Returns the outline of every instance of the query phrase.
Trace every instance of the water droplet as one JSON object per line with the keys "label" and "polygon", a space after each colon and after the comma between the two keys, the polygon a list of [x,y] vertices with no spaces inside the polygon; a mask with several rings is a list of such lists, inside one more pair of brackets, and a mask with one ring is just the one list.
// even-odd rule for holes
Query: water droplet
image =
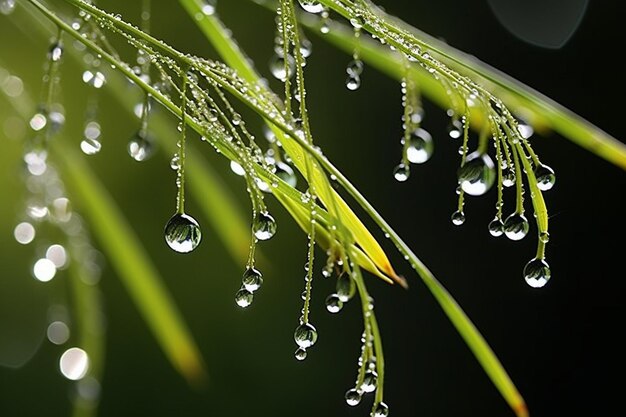
{"label": "water droplet", "polygon": [[426,162],[431,156],[434,148],[432,138],[429,132],[421,128],[417,128],[411,135],[409,145],[407,151],[407,159],[412,163],[418,164]]}
{"label": "water droplet", "polygon": [[504,225],[502,221],[499,217],[495,217],[489,224],[488,227],[489,233],[494,237],[499,237],[503,235],[504,231]]}
{"label": "water droplet", "polygon": [[301,38],[300,43],[300,52],[303,57],[306,58],[310,57],[313,51],[313,46],[311,41],[305,38]]}
{"label": "water droplet", "polygon": [[65,267],[68,261],[67,251],[63,246],[58,244],[54,244],[49,247],[46,252],[46,258],[50,260],[54,264],[56,268],[61,268]]}
{"label": "water droplet", "polygon": [[527,234],[529,230],[529,224],[527,220],[523,214],[514,213],[507,217],[504,223],[504,232],[506,236],[510,239],[515,241],[523,239]]}
{"label": "water droplet", "polygon": [[282,56],[275,54],[271,59],[269,65],[270,70],[273,76],[279,80],[284,82],[287,78],[291,78],[295,72],[295,59],[291,55],[287,55],[287,65],[285,65],[285,60]]}
{"label": "water droplet", "polygon": [[235,301],[237,305],[243,308],[250,306],[253,300],[253,293],[244,288],[242,288],[236,293],[235,297]]}
{"label": "water droplet", "polygon": [[356,30],[354,31],[359,30],[364,26],[365,22],[363,16],[362,16],[358,14],[350,18],[350,22],[353,27]]}
{"label": "water droplet", "polygon": [[54,62],[58,62],[62,58],[63,52],[63,48],[61,43],[57,41],[53,43],[50,47],[49,52],[49,59]]}
{"label": "water droplet", "polygon": [[178,154],[175,154],[170,161],[170,168],[175,171],[177,171],[179,168],[180,170],[180,158]]}
{"label": "water droplet", "polygon": [[47,331],[47,337],[50,342],[57,345],[60,345],[64,343],[69,339],[70,333],[69,326],[68,328],[67,324],[61,321],[54,321],[48,326]]}
{"label": "water droplet", "polygon": [[217,0],[203,0],[201,3],[201,9],[203,14],[208,16],[214,14],[216,10]]}
{"label": "water droplet", "polygon": [[324,9],[324,5],[319,2],[320,1],[314,0],[299,0],[299,2],[302,8],[307,12],[316,14],[320,13],[325,10]]}
{"label": "water droplet", "polygon": [[544,259],[538,258],[534,258],[527,263],[524,269],[524,277],[528,285],[534,288],[539,288],[543,287],[547,283],[551,276],[550,268],[548,264]]}
{"label": "water droplet", "polygon": [[341,302],[348,302],[354,295],[356,291],[356,286],[354,281],[349,274],[344,272],[337,278],[336,287],[336,294],[338,298]]}
{"label": "water droplet", "polygon": [[15,7],[15,0],[0,0],[0,13],[4,15],[8,15],[12,13],[14,11]]}
{"label": "water droplet", "polygon": [[82,78],[85,83],[93,87],[98,89],[102,87],[106,82],[106,78],[104,74],[100,71],[96,71],[86,70],[83,74]]}
{"label": "water droplet", "polygon": [[351,74],[346,78],[345,86],[346,85],[347,90],[354,91],[361,87],[361,82],[360,77],[359,75]]}
{"label": "water droplet", "polygon": [[401,163],[395,167],[393,173],[394,178],[398,181],[400,182],[404,182],[405,181],[409,178],[410,174],[410,168],[406,165],[402,163]]}
{"label": "water droplet", "polygon": [[389,409],[387,405],[383,402],[379,402],[376,406],[373,413],[373,417],[387,417],[389,414]]}
{"label": "water droplet", "polygon": [[518,130],[523,139],[527,139],[531,137],[533,135],[534,131],[533,127],[528,124],[524,123],[519,123],[518,126]]}
{"label": "water droplet", "polygon": [[543,243],[548,243],[550,238],[550,236],[548,232],[546,231],[542,232],[540,232],[539,236],[539,240]]}
{"label": "water droplet", "polygon": [[451,120],[446,129],[448,133],[451,138],[456,139],[460,138],[463,134],[464,131],[463,124],[460,120],[455,118]]}
{"label": "water droplet", "polygon": [[289,185],[295,188],[297,184],[297,178],[293,169],[287,164],[283,162],[277,162],[276,165],[276,169],[275,174]]}
{"label": "water droplet", "polygon": [[35,230],[34,226],[30,223],[26,222],[22,222],[17,225],[14,230],[14,237],[17,242],[24,245],[31,243],[35,237]]}
{"label": "water droplet", "polygon": [[46,125],[48,120],[47,121],[47,117],[46,112],[41,111],[37,113],[30,119],[29,124],[31,128],[35,131],[39,131],[43,129]]}
{"label": "water droplet", "polygon": [[277,227],[274,219],[268,212],[262,212],[258,213],[254,221],[253,228],[254,234],[258,240],[267,240],[273,237],[276,232]]}
{"label": "water droplet", "polygon": [[244,272],[242,282],[245,289],[252,293],[258,290],[261,286],[263,282],[262,275],[260,271],[252,267],[250,267]]}
{"label": "water droplet", "polygon": [[483,195],[490,189],[494,182],[495,178],[495,171],[493,162],[487,154],[476,151],[467,156],[465,164],[458,169],[458,180],[464,192],[470,195],[477,196]]}
{"label": "water droplet", "polygon": [[453,224],[458,226],[463,225],[466,219],[464,213],[464,212],[457,210],[451,216],[451,220]]}
{"label": "water droplet", "polygon": [[345,399],[347,404],[351,406],[357,406],[360,402],[362,397],[360,392],[356,389],[352,388],[354,389],[349,389],[345,394]]}
{"label": "water droplet", "polygon": [[301,361],[305,360],[307,356],[307,350],[299,347],[295,352],[295,354],[294,355],[297,360]]}
{"label": "water droplet", "polygon": [[364,66],[363,62],[359,59],[354,59],[347,64],[346,71],[348,75],[352,75],[357,76],[362,74]]}
{"label": "water droplet", "polygon": [[369,370],[365,373],[363,381],[360,387],[363,392],[369,393],[373,392],[376,388],[377,380],[377,374],[375,371]]}
{"label": "water droplet", "polygon": [[537,181],[537,185],[539,189],[543,191],[547,191],[551,189],[554,185],[556,179],[554,171],[548,166],[544,164],[541,164],[535,168],[534,173]]}
{"label": "water droplet", "polygon": [[180,253],[187,253],[193,251],[199,244],[202,236],[200,226],[194,218],[186,214],[176,213],[171,217],[166,226],[164,232],[166,242],[171,249]]}
{"label": "water droplet", "polygon": [[101,143],[98,139],[86,138],[81,141],[80,145],[81,151],[87,155],[94,155],[100,152],[102,145]]}
{"label": "water droplet", "polygon": [[53,279],[56,274],[57,269],[53,262],[46,258],[42,258],[37,260],[33,266],[33,274],[36,279],[42,282],[47,282]]}
{"label": "water droplet", "polygon": [[503,177],[502,182],[505,187],[512,187],[516,182],[516,175],[514,170],[512,169],[506,169],[503,174]]}
{"label": "water droplet", "polygon": [[331,313],[338,313],[343,307],[343,302],[339,297],[337,294],[331,294],[326,298],[325,302],[327,310]]}
{"label": "water droplet", "polygon": [[135,160],[139,162],[143,161],[149,158],[153,154],[154,146],[153,142],[148,135],[140,130],[133,136],[129,142],[128,147],[128,152],[131,157]]}
{"label": "water droplet", "polygon": [[81,379],[86,375],[89,368],[89,358],[86,352],[82,349],[76,347],[66,350],[61,357],[59,363],[60,371],[67,379],[76,381]]}
{"label": "water droplet", "polygon": [[317,332],[314,326],[309,323],[305,323],[300,325],[295,329],[294,334],[294,339],[297,345],[302,349],[306,349],[312,346],[316,343],[318,336]]}

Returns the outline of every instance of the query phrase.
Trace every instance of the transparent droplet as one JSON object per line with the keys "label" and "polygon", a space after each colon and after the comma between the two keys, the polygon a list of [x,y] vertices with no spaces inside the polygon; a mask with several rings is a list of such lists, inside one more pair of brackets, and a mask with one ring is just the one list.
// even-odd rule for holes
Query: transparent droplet
{"label": "transparent droplet", "polygon": [[429,132],[421,128],[417,128],[411,135],[409,145],[406,152],[408,161],[412,163],[418,164],[426,162],[431,156],[434,148],[432,138]]}
{"label": "transparent droplet", "polygon": [[32,204],[27,207],[27,212],[28,216],[34,219],[40,220],[46,217],[49,213],[49,212],[48,208],[44,205],[43,205]]}
{"label": "transparent droplet", "polygon": [[52,261],[46,258],[42,258],[37,260],[33,266],[33,274],[36,279],[42,282],[47,282],[53,279],[57,271],[56,267]]}
{"label": "transparent droplet", "polygon": [[31,223],[27,222],[22,222],[17,225],[14,230],[14,237],[17,242],[24,245],[31,243],[35,237],[35,228]]}
{"label": "transparent droplet", "polygon": [[299,2],[302,8],[307,12],[316,14],[320,13],[325,10],[324,9],[324,5],[319,2],[320,1],[314,0],[299,0]]}
{"label": "transparent droplet", "polygon": [[96,71],[86,70],[83,74],[82,78],[85,83],[93,87],[98,89],[102,87],[106,82],[106,78],[104,74],[100,71]]}
{"label": "transparent droplet", "polygon": [[253,300],[253,293],[244,288],[242,288],[236,293],[235,297],[235,301],[237,305],[243,308],[250,306]]}
{"label": "transparent droplet", "polygon": [[365,373],[363,380],[363,381],[360,387],[363,392],[369,393],[373,392],[376,388],[377,380],[377,374],[375,371],[369,370]]}
{"label": "transparent droplet", "polygon": [[518,130],[523,139],[527,139],[531,137],[533,135],[534,131],[533,127],[528,124],[524,123],[519,123],[518,126]]}
{"label": "transparent droplet", "polygon": [[489,233],[494,237],[499,237],[503,235],[504,231],[504,225],[501,219],[497,217],[496,217],[489,223],[488,227]]}
{"label": "transparent droplet", "polygon": [[358,390],[353,388],[353,389],[348,390],[345,394],[345,399],[347,404],[351,406],[356,406],[360,403],[362,398],[361,394]]}
{"label": "transparent droplet", "polygon": [[355,33],[363,27],[365,23],[363,16],[357,14],[350,18],[350,22],[354,29],[355,29]]}
{"label": "transparent droplet", "polygon": [[136,161],[140,162],[145,160],[151,157],[154,150],[154,146],[153,142],[147,134],[139,130],[130,140],[127,149],[130,156]]}
{"label": "transparent droplet", "polygon": [[175,154],[170,161],[170,168],[175,171],[177,171],[179,168],[180,170],[180,158],[178,154]]}
{"label": "transparent droplet", "polygon": [[373,413],[373,417],[387,417],[389,414],[389,409],[387,405],[383,402],[379,402],[376,406]]}
{"label": "transparent droplet", "polygon": [[89,359],[87,353],[82,349],[76,347],[66,350],[61,357],[59,363],[60,371],[67,379],[76,381],[82,379],[86,374],[89,368]]}
{"label": "transparent droplet", "polygon": [[260,271],[256,269],[251,267],[252,268],[247,268],[243,275],[242,282],[245,289],[252,293],[259,289],[262,285],[263,281],[262,275]]}
{"label": "transparent droplet", "polygon": [[203,14],[209,16],[207,15],[212,15],[214,14],[216,10],[217,0],[202,0],[201,5]]}
{"label": "transparent droplet", "polygon": [[297,360],[301,361],[305,360],[307,356],[307,350],[299,347],[295,352],[295,354],[294,355]]}
{"label": "transparent droplet", "polygon": [[43,129],[46,125],[48,120],[47,121],[47,116],[45,112],[38,112],[30,119],[29,124],[31,128],[35,131],[39,131]]}
{"label": "transparent droplet", "polygon": [[543,191],[547,191],[551,189],[554,185],[556,179],[554,171],[548,166],[544,164],[541,164],[535,168],[534,173],[537,181],[537,185],[539,189]]}
{"label": "transparent droplet", "polygon": [[101,142],[97,139],[86,138],[81,141],[80,145],[81,151],[87,155],[94,155],[100,152],[102,146]]}
{"label": "transparent droplet", "polygon": [[50,46],[49,53],[49,58],[51,61],[58,62],[62,58],[63,52],[63,48],[60,42],[55,42]]}
{"label": "transparent droplet", "polygon": [[548,232],[546,231],[542,231],[544,232],[540,232],[539,236],[539,240],[543,243],[548,243],[550,238],[550,236]]}
{"label": "transparent droplet", "polygon": [[451,216],[451,220],[453,224],[458,226],[463,225],[466,219],[463,211],[456,210]]}
{"label": "transparent droplet", "polygon": [[398,181],[400,182],[404,182],[405,181],[409,178],[410,174],[410,168],[406,165],[402,163],[401,163],[395,167],[393,173],[394,178]]}
{"label": "transparent droplet", "polygon": [[359,75],[351,74],[346,78],[345,86],[346,85],[347,90],[353,91],[357,90],[361,85],[361,80]]}
{"label": "transparent droplet", "polygon": [[317,332],[314,326],[309,323],[304,323],[297,327],[294,332],[294,339],[297,345],[302,349],[306,349],[312,346],[316,343],[318,336]]}
{"label": "transparent droplet", "polygon": [[271,58],[269,65],[270,70],[273,76],[279,80],[284,82],[287,78],[291,78],[295,72],[295,59],[291,55],[287,55],[286,66],[284,57],[276,54]]}
{"label": "transparent droplet", "polygon": [[305,58],[307,58],[311,56],[313,50],[313,46],[311,41],[305,38],[301,38],[300,43],[300,51],[301,55]]}
{"label": "transparent droplet", "polygon": [[487,154],[476,151],[467,156],[464,165],[459,168],[458,173],[458,177],[459,183],[464,192],[470,195],[477,196],[483,195],[490,189],[494,182],[495,178],[495,170],[493,162]]}
{"label": "transparent droplet", "polygon": [[463,124],[460,120],[455,118],[451,120],[449,124],[447,126],[447,130],[448,134],[451,138],[456,139],[460,138],[463,134],[464,130]]}
{"label": "transparent droplet", "polygon": [[46,258],[50,260],[54,264],[56,268],[61,268],[65,267],[68,261],[67,251],[63,246],[58,244],[54,244],[49,247],[46,252]]}
{"label": "transparent droplet", "polygon": [[363,62],[359,59],[354,59],[347,64],[346,71],[348,75],[358,76],[362,74],[364,66]]}
{"label": "transparent droplet", "polygon": [[503,173],[503,177],[502,182],[505,187],[512,187],[516,182],[516,175],[514,170],[512,169],[506,169]]}
{"label": "transparent droplet", "polygon": [[90,139],[96,140],[97,139],[101,136],[101,127],[99,123],[95,121],[89,121],[85,126],[84,130],[84,134],[85,138]]}
{"label": "transparent droplet", "polygon": [[15,7],[15,0],[0,0],[0,13],[4,15],[8,15],[12,13],[14,11]]}
{"label": "transparent droplet", "polygon": [[50,134],[54,134],[58,132],[65,123],[65,117],[62,112],[57,111],[53,111],[48,114],[48,126]]}
{"label": "transparent droplet", "polygon": [[276,232],[277,227],[274,219],[268,212],[262,212],[258,213],[254,220],[253,229],[255,237],[260,240],[267,240],[273,237]]}
{"label": "transparent droplet", "polygon": [[39,176],[46,172],[47,168],[47,162],[46,164],[47,156],[47,151],[32,151],[25,154],[23,159],[27,166],[28,171],[33,175]]}
{"label": "transparent droplet", "polygon": [[60,345],[66,342],[69,338],[70,334],[70,330],[66,323],[59,321],[54,321],[48,326],[47,331],[47,337],[50,342],[57,345]]}
{"label": "transparent droplet", "polygon": [[166,225],[164,232],[166,242],[171,249],[180,253],[187,253],[193,251],[199,244],[202,236],[200,227],[197,221],[192,217],[186,214],[176,213],[170,219]]}
{"label": "transparent droplet", "polygon": [[507,237],[512,240],[517,241],[523,239],[527,234],[529,230],[529,224],[527,220],[523,214],[514,213],[507,217],[504,223],[504,232]]}
{"label": "transparent droplet", "polygon": [[275,174],[281,179],[291,186],[295,188],[297,184],[297,178],[293,169],[287,164],[283,162],[277,162],[276,165],[276,169]]}
{"label": "transparent droplet", "polygon": [[348,302],[354,295],[356,291],[356,285],[354,281],[348,273],[343,273],[337,278],[336,287],[336,294],[338,298],[342,302]]}
{"label": "transparent droplet", "polygon": [[527,263],[524,269],[524,277],[528,285],[534,288],[539,288],[543,287],[547,283],[551,276],[550,268],[548,264],[544,259],[538,258],[534,258]]}
{"label": "transparent droplet", "polygon": [[337,294],[331,294],[326,298],[325,302],[327,310],[331,313],[338,313],[343,307],[343,302],[339,297]]}

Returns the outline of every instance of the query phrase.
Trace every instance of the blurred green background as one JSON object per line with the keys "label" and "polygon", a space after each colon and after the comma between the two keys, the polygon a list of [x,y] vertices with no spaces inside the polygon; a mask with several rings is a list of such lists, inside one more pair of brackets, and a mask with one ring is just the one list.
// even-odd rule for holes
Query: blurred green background
{"label": "blurred green background", "polygon": [[[426,102],[424,127],[434,135],[436,149],[431,162],[414,168],[408,183],[395,182],[390,174],[400,157],[401,111],[399,84],[366,67],[358,92],[345,89],[345,65],[351,58],[328,45],[315,34],[308,34],[315,47],[306,69],[310,113],[315,140],[391,224],[453,294],[495,350],[527,402],[532,416],[603,414],[620,406],[618,365],[623,365],[623,254],[625,173],[556,135],[534,136],[535,149],[557,173],[557,185],[546,196],[551,218],[551,239],[547,254],[554,277],[544,289],[536,290],[525,285],[521,269],[534,253],[534,229],[524,242],[491,239],[485,227],[494,214],[495,192],[466,202],[467,223],[459,228],[448,220],[456,205],[457,145],[445,135],[446,113]],[[104,416],[367,416],[370,401],[352,409],[345,404],[343,394],[355,382],[362,327],[357,302],[348,303],[339,315],[328,314],[322,301],[334,286],[320,278],[314,282],[312,320],[321,336],[305,362],[293,359],[293,333],[300,311],[307,237],[271,197],[266,200],[279,225],[276,237],[258,247],[267,261],[260,264],[266,281],[251,307],[244,311],[233,304],[243,266],[235,263],[200,214],[196,196],[188,194],[187,211],[205,225],[202,245],[190,255],[174,254],[163,242],[162,229],[175,207],[174,175],[168,165],[170,155],[163,151],[141,164],[127,156],[126,144],[139,126],[136,117],[124,111],[104,86],[98,93],[103,149],[98,155],[86,158],[131,223],[160,272],[199,345],[210,375],[206,386],[192,388],[172,369],[105,257],[101,285],[106,316],[106,358],[99,415]],[[620,54],[624,38],[613,3],[591,2],[580,28],[561,50],[545,50],[524,43],[502,28],[484,1],[380,1],[387,11],[508,73],[562,103],[616,137],[624,139],[621,72],[609,54]],[[368,277],[383,337],[387,367],[385,398],[393,416],[499,416],[512,414],[430,295],[390,244],[386,246],[397,271],[409,278],[409,292]],[[5,100],[0,105],[0,344],[33,350],[33,358],[20,369],[0,368],[0,416],[64,416],[70,414],[72,386],[58,371],[58,357],[65,348],[44,341],[47,309],[64,297],[63,272],[48,285],[35,281],[29,273],[37,248],[16,244],[12,233],[24,209],[24,186],[20,179],[22,142],[11,138],[2,122],[10,111]],[[0,14],[0,65],[22,78],[28,92],[38,98],[48,39]],[[221,0],[218,13],[265,76],[274,38],[273,14],[247,0]],[[183,51],[214,58],[215,54],[177,2],[153,2],[152,33]],[[67,120],[62,135],[78,149],[88,91],[80,80],[81,67],[62,65],[62,94]],[[205,146],[206,158],[248,213],[244,180],[231,174],[227,161]],[[141,2],[102,1],[97,4],[138,24]],[[252,116],[248,126],[260,135],[260,122]],[[173,128],[169,134],[174,142],[178,134]]]}

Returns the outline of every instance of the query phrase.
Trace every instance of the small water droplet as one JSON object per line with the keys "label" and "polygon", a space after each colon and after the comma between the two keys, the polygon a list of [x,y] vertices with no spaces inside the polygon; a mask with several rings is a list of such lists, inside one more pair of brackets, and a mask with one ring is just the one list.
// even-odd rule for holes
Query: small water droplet
{"label": "small water droplet", "polygon": [[295,188],[297,184],[297,178],[293,169],[287,164],[283,162],[278,162],[275,167],[276,169],[275,174],[289,185]]}
{"label": "small water droplet", "polygon": [[35,131],[39,131],[43,129],[46,125],[48,121],[46,112],[41,111],[37,113],[30,119],[29,124],[31,128]]}
{"label": "small water droplet", "polygon": [[58,41],[53,43],[50,47],[49,52],[49,59],[54,62],[59,62],[62,57],[63,53],[63,49],[62,44]]}
{"label": "small water droplet", "polygon": [[94,155],[100,152],[102,145],[100,141],[96,138],[97,139],[90,138],[86,138],[81,141],[80,145],[81,151],[87,155]]}
{"label": "small water droplet", "polygon": [[503,235],[504,231],[504,225],[502,221],[499,217],[495,217],[489,224],[488,227],[489,233],[494,237],[499,237]]}
{"label": "small water droplet", "polygon": [[331,313],[338,313],[343,307],[343,302],[339,297],[337,294],[331,294],[326,298],[325,302],[327,310]]}
{"label": "small water droplet", "polygon": [[527,263],[524,269],[524,277],[528,285],[534,288],[540,288],[544,286],[549,280],[551,276],[550,268],[548,264],[544,259],[538,258],[534,258]]}
{"label": "small water droplet", "polygon": [[383,402],[379,402],[376,406],[373,413],[373,417],[387,417],[389,414],[389,409],[387,405]]}
{"label": "small water droplet", "polygon": [[295,352],[295,354],[294,355],[297,360],[301,361],[305,360],[307,356],[307,350],[299,347]]}
{"label": "small water droplet", "polygon": [[544,164],[541,164],[535,168],[534,173],[537,181],[537,185],[540,190],[545,191],[549,190],[554,186],[556,179],[554,171],[548,166]]}
{"label": "small water droplet", "polygon": [[317,332],[314,326],[309,323],[305,323],[300,325],[295,329],[294,334],[294,339],[297,345],[302,349],[306,349],[312,346],[316,343],[318,336]]}
{"label": "small water droplet", "polygon": [[356,286],[354,281],[349,274],[344,272],[337,278],[336,287],[336,294],[338,298],[341,302],[348,302],[354,295],[356,291]]}
{"label": "small water droplet", "polygon": [[346,80],[345,84],[347,89],[351,91],[354,91],[360,88],[361,84],[361,80],[359,75],[351,74],[346,78]]}
{"label": "small water droplet", "polygon": [[512,240],[517,241],[523,239],[527,234],[529,230],[529,224],[527,220],[523,214],[514,213],[507,217],[504,223],[504,232],[507,237]]}
{"label": "small water droplet", "polygon": [[457,210],[451,216],[451,220],[453,224],[458,226],[463,225],[466,219],[464,213],[464,212]]}
{"label": "small water droplet", "polygon": [[135,160],[139,162],[143,161],[149,158],[153,155],[154,146],[153,142],[148,135],[140,130],[133,136],[129,142],[128,147],[128,152],[131,157]]}
{"label": "small water droplet", "polygon": [[505,187],[512,187],[516,182],[516,175],[514,170],[512,169],[506,169],[503,174],[503,177],[502,182]]}
{"label": "small water droplet", "polygon": [[291,78],[295,72],[295,59],[291,55],[287,55],[286,66],[285,64],[285,60],[282,56],[275,54],[271,59],[269,65],[270,70],[273,76],[279,80],[284,82],[287,78]]}
{"label": "small water droplet", "polygon": [[252,292],[251,292],[244,288],[242,288],[236,293],[235,297],[235,301],[238,306],[244,308],[246,308],[251,305],[252,302],[254,297]]}
{"label": "small water droplet", "polygon": [[277,227],[274,219],[268,212],[262,212],[258,213],[254,221],[253,230],[255,235],[257,239],[262,240],[267,240],[273,237],[276,232]]}
{"label": "small water droplet", "polygon": [[459,119],[455,118],[450,121],[450,122],[447,126],[447,130],[448,134],[451,138],[456,139],[460,138],[463,134],[464,131],[463,124]]}
{"label": "small water droplet", "polygon": [[365,374],[363,380],[363,381],[360,387],[363,392],[369,393],[373,392],[376,388],[377,380],[377,374],[376,372],[372,370],[368,370]]}
{"label": "small water droplet", "polygon": [[495,171],[493,162],[487,154],[476,151],[467,156],[465,164],[458,169],[458,180],[464,192],[470,195],[477,196],[483,195],[490,189],[494,182],[495,178]]}
{"label": "small water droplet", "polygon": [[347,64],[346,71],[348,75],[352,75],[357,76],[362,74],[364,66],[363,62],[359,59],[354,59]]}
{"label": "small water droplet", "polygon": [[197,221],[192,217],[186,214],[176,213],[171,217],[166,226],[164,233],[166,242],[171,249],[180,253],[187,253],[193,251],[199,244],[202,236],[200,227]]}
{"label": "small water droplet", "polygon": [[407,159],[412,163],[418,164],[426,162],[431,156],[434,148],[432,138],[429,132],[421,128],[417,128],[411,135],[409,145],[407,151]]}
{"label": "small water droplet", "polygon": [[23,245],[29,244],[34,240],[36,232],[34,226],[30,223],[26,222],[22,222],[17,225],[14,230],[14,237],[17,242]]}
{"label": "small water droplet", "polygon": [[242,283],[246,290],[252,293],[256,291],[262,286],[263,280],[262,275],[260,271],[254,268],[250,267],[251,268],[247,268],[243,275]]}
{"label": "small water droplet", "polygon": [[180,159],[178,154],[176,154],[171,158],[170,163],[170,168],[175,171],[177,171],[179,168],[180,170]]}
{"label": "small water droplet", "polygon": [[217,0],[203,0],[201,3],[201,9],[203,14],[208,16],[214,14],[216,10]]}
{"label": "small water droplet", "polygon": [[528,124],[524,123],[519,123],[518,126],[518,130],[523,139],[527,139],[531,137],[533,135],[534,131],[533,127]]}
{"label": "small water droplet", "polygon": [[548,232],[546,231],[542,232],[540,232],[539,236],[539,240],[543,243],[548,243],[550,238],[550,236]]}
{"label": "small water droplet", "polygon": [[347,404],[351,406],[356,406],[361,402],[361,398],[362,398],[361,394],[358,390],[353,388],[354,389],[349,389],[345,394],[345,399]]}
{"label": "small water droplet", "polygon": [[56,274],[57,269],[53,262],[46,258],[42,258],[37,260],[33,266],[33,274],[36,279],[42,282],[47,282],[53,279]]}
{"label": "small water droplet", "polygon": [[82,78],[85,83],[93,87],[98,89],[102,87],[106,82],[106,77],[101,71],[95,71],[87,70],[83,72]]}
{"label": "small water droplet", "polygon": [[319,2],[320,1],[314,0],[299,0],[299,2],[302,8],[306,11],[310,13],[316,14],[320,13],[325,10],[324,9],[324,5]]}
{"label": "small water droplet", "polygon": [[394,178],[398,181],[400,182],[404,182],[405,181],[409,178],[410,174],[410,168],[406,165],[402,163],[401,163],[395,167],[393,173]]}

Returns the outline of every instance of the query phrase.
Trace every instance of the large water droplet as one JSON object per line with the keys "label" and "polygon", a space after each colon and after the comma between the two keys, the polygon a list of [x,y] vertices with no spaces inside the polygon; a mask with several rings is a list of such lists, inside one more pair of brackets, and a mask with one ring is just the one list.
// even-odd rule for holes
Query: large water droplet
{"label": "large water droplet", "polygon": [[353,389],[348,390],[345,394],[345,399],[347,404],[351,406],[357,406],[360,402],[362,398],[361,394],[358,390],[353,388]]}
{"label": "large water droplet", "polygon": [[302,348],[306,349],[312,346],[316,343],[318,336],[317,332],[314,326],[309,323],[304,323],[297,327],[294,332],[294,339],[297,345]]}
{"label": "large water droplet", "polygon": [[295,352],[295,354],[294,355],[297,360],[301,361],[305,360],[307,356],[307,350],[299,347]]}
{"label": "large water droplet", "polygon": [[507,217],[504,223],[504,231],[506,236],[510,239],[515,241],[523,239],[527,234],[529,230],[529,224],[527,220],[524,215],[518,213],[514,213]]}
{"label": "large water droplet", "polygon": [[143,161],[149,158],[153,154],[154,146],[152,141],[147,134],[139,130],[130,140],[128,146],[128,152],[131,157],[135,160],[139,162]]}
{"label": "large water droplet", "polygon": [[202,236],[200,227],[197,221],[192,217],[186,214],[177,213],[171,217],[166,226],[164,232],[166,241],[169,247],[175,251],[181,253],[187,253],[193,251],[199,244]]}
{"label": "large water droplet", "polygon": [[331,313],[338,313],[343,307],[343,302],[339,297],[337,294],[331,294],[326,298],[325,302],[327,310]]}
{"label": "large water droplet", "polygon": [[340,301],[344,302],[348,302],[354,295],[356,291],[356,285],[354,281],[348,273],[343,273],[337,278],[336,287],[336,294]]}
{"label": "large water droplet", "polygon": [[541,164],[535,168],[534,173],[537,181],[537,185],[539,189],[543,191],[547,191],[551,189],[554,185],[556,179],[554,171],[548,166],[544,164]]}
{"label": "large water droplet", "polygon": [[377,380],[377,374],[375,371],[369,370],[365,373],[363,381],[360,388],[364,391],[364,392],[369,393],[373,392],[376,388]]}
{"label": "large water droplet", "polygon": [[271,59],[269,65],[270,70],[273,76],[279,80],[284,82],[287,78],[291,78],[295,71],[295,59],[291,55],[287,55],[286,67],[285,64],[285,60],[282,56],[275,54]]}
{"label": "large water droplet", "polygon": [[407,158],[409,162],[418,164],[426,162],[431,156],[434,148],[432,138],[429,132],[421,128],[417,128],[411,135],[409,145],[407,149]]}
{"label": "large water droplet", "polygon": [[244,288],[242,288],[236,293],[235,297],[235,301],[237,305],[243,308],[250,306],[254,298],[253,293]]}
{"label": "large water droplet", "polygon": [[534,288],[539,288],[543,287],[547,283],[551,276],[550,268],[548,264],[544,259],[538,258],[534,258],[527,263],[524,269],[524,277],[528,285]]}
{"label": "large water droplet", "polygon": [[273,237],[275,233],[277,228],[276,223],[274,219],[268,212],[262,212],[258,213],[254,221],[253,228],[254,234],[257,239],[262,240],[267,240]]}
{"label": "large water droplet", "polygon": [[43,111],[41,111],[37,113],[30,119],[29,124],[31,128],[35,131],[39,131],[43,129],[46,125],[48,121],[47,117],[47,113]]}
{"label": "large water droplet", "polygon": [[305,38],[301,38],[300,43],[300,52],[303,57],[306,58],[310,57],[313,51],[313,45],[311,41]]}
{"label": "large water droplet", "polygon": [[404,182],[405,181],[409,178],[410,174],[410,168],[406,165],[402,163],[401,163],[395,167],[393,173],[394,178],[398,181],[400,182]]}
{"label": "large water droplet", "polygon": [[276,165],[276,169],[275,174],[281,179],[291,186],[295,188],[297,184],[297,178],[293,169],[287,164],[283,162],[277,162]]}
{"label": "large water droplet", "polygon": [[252,293],[259,289],[262,285],[263,281],[262,275],[260,271],[254,268],[250,267],[244,272],[242,282],[246,290]]}
{"label": "large water droplet", "polygon": [[373,413],[373,417],[387,417],[389,414],[389,409],[387,405],[383,402],[379,402],[376,406]]}
{"label": "large water droplet", "polygon": [[14,11],[15,7],[15,0],[0,0],[0,13],[4,15],[8,15],[12,13]]}
{"label": "large water droplet", "polygon": [[504,232],[504,225],[501,219],[497,217],[496,217],[489,223],[488,228],[489,232],[493,237],[497,237],[501,236]]}
{"label": "large water droplet", "polygon": [[465,163],[458,171],[458,180],[464,192],[470,195],[477,196],[483,195],[490,189],[494,182],[495,178],[495,171],[493,162],[487,154],[476,151],[467,156]]}
{"label": "large water droplet", "polygon": [[463,225],[466,219],[463,211],[456,210],[451,216],[451,220],[453,224],[458,226]]}
{"label": "large water droplet", "polygon": [[49,59],[54,62],[58,62],[62,58],[63,52],[63,48],[60,42],[58,41],[53,43],[50,47],[49,52]]}
{"label": "large water droplet", "polygon": [[299,2],[302,8],[307,12],[316,14],[321,12],[324,11],[324,5],[319,2],[320,1],[314,0],[299,0]]}
{"label": "large water droplet", "polygon": [[353,91],[357,90],[361,85],[361,80],[359,75],[353,74],[349,74],[346,79],[345,85],[348,90]]}
{"label": "large water droplet", "polygon": [[515,185],[516,179],[516,175],[514,170],[512,169],[506,169],[503,173],[503,177],[502,182],[505,187],[511,187]]}

